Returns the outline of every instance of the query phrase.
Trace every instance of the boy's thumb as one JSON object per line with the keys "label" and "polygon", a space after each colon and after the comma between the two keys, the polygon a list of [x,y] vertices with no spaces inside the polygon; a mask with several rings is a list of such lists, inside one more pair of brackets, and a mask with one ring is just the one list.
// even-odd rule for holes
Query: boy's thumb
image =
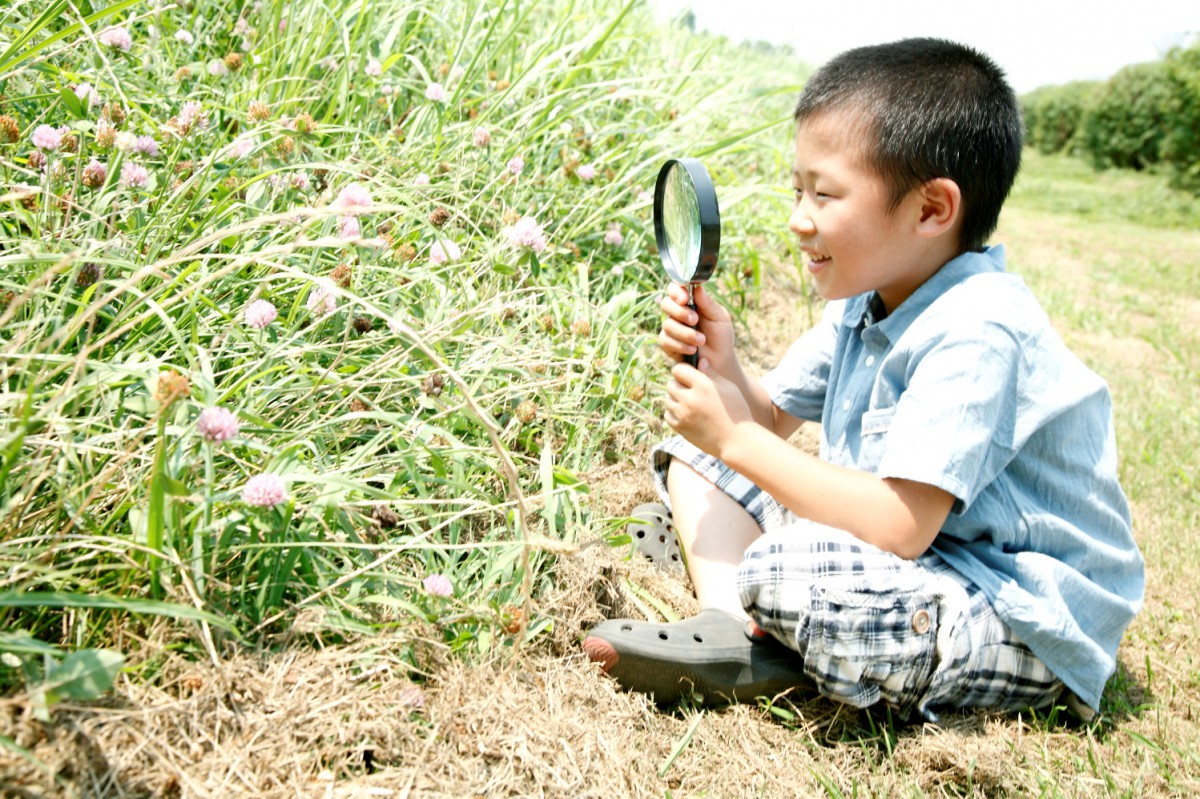
{"label": "boy's thumb", "polygon": [[707,315],[705,312],[713,309],[718,306],[714,298],[707,292],[702,284],[699,284],[694,287],[693,294],[693,299],[697,308],[702,314]]}

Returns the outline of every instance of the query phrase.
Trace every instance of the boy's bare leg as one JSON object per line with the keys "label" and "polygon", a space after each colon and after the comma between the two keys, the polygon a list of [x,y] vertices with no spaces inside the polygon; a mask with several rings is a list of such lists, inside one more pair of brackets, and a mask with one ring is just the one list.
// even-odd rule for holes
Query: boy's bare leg
{"label": "boy's bare leg", "polygon": [[736,583],[736,573],[744,552],[762,533],[757,524],[741,505],[680,460],[672,460],[667,477],[667,485],[671,500],[673,520],[701,609],[717,608],[748,619],[739,598]]}

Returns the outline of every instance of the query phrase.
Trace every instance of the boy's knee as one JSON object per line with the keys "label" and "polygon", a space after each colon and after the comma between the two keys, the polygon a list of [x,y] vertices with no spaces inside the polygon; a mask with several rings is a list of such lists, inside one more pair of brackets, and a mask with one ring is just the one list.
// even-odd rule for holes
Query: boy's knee
{"label": "boy's knee", "polygon": [[814,586],[828,570],[830,554],[817,536],[809,535],[809,530],[790,527],[764,533],[747,548],[738,567],[737,584],[743,607],[756,622],[789,646],[795,648],[797,644],[793,637],[795,620],[807,614]]}

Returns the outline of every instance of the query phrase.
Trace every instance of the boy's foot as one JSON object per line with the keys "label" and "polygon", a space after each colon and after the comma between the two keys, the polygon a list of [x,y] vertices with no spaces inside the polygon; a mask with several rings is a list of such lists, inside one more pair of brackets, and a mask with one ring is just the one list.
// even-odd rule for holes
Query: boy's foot
{"label": "boy's foot", "polygon": [[672,520],[666,507],[660,503],[648,503],[635,507],[629,514],[630,518],[637,520],[628,524],[626,530],[635,543],[637,551],[648,557],[659,568],[672,574],[681,576],[684,572],[684,564],[679,543]]}
{"label": "boy's foot", "polygon": [[694,698],[699,704],[716,705],[753,700],[760,696],[772,697],[787,690],[807,683],[800,655],[762,633],[754,625],[720,609],[708,609],[689,619],[666,624],[613,619],[598,625],[583,642],[584,651],[626,689],[651,694],[658,704],[667,705],[685,698]]}

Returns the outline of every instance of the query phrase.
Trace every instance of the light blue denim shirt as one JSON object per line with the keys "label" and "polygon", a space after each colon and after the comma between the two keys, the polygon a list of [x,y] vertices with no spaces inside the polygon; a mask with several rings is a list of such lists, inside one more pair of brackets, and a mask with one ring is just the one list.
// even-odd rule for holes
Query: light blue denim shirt
{"label": "light blue denim shirt", "polygon": [[1114,672],[1119,639],[1143,603],[1144,564],[1132,535],[1129,508],[1117,479],[1117,456],[1108,386],[1068,350],[1021,279],[1005,272],[1002,246],[952,259],[887,317],[874,293],[830,303],[820,324],[796,342],[779,365],[763,381],[775,404],[789,415],[822,423],[821,456],[832,463],[938,486],[956,497],[951,513],[932,548],[952,566],[982,588],[1000,616],[1064,683],[1092,708],[1097,708],[1106,680]]}

